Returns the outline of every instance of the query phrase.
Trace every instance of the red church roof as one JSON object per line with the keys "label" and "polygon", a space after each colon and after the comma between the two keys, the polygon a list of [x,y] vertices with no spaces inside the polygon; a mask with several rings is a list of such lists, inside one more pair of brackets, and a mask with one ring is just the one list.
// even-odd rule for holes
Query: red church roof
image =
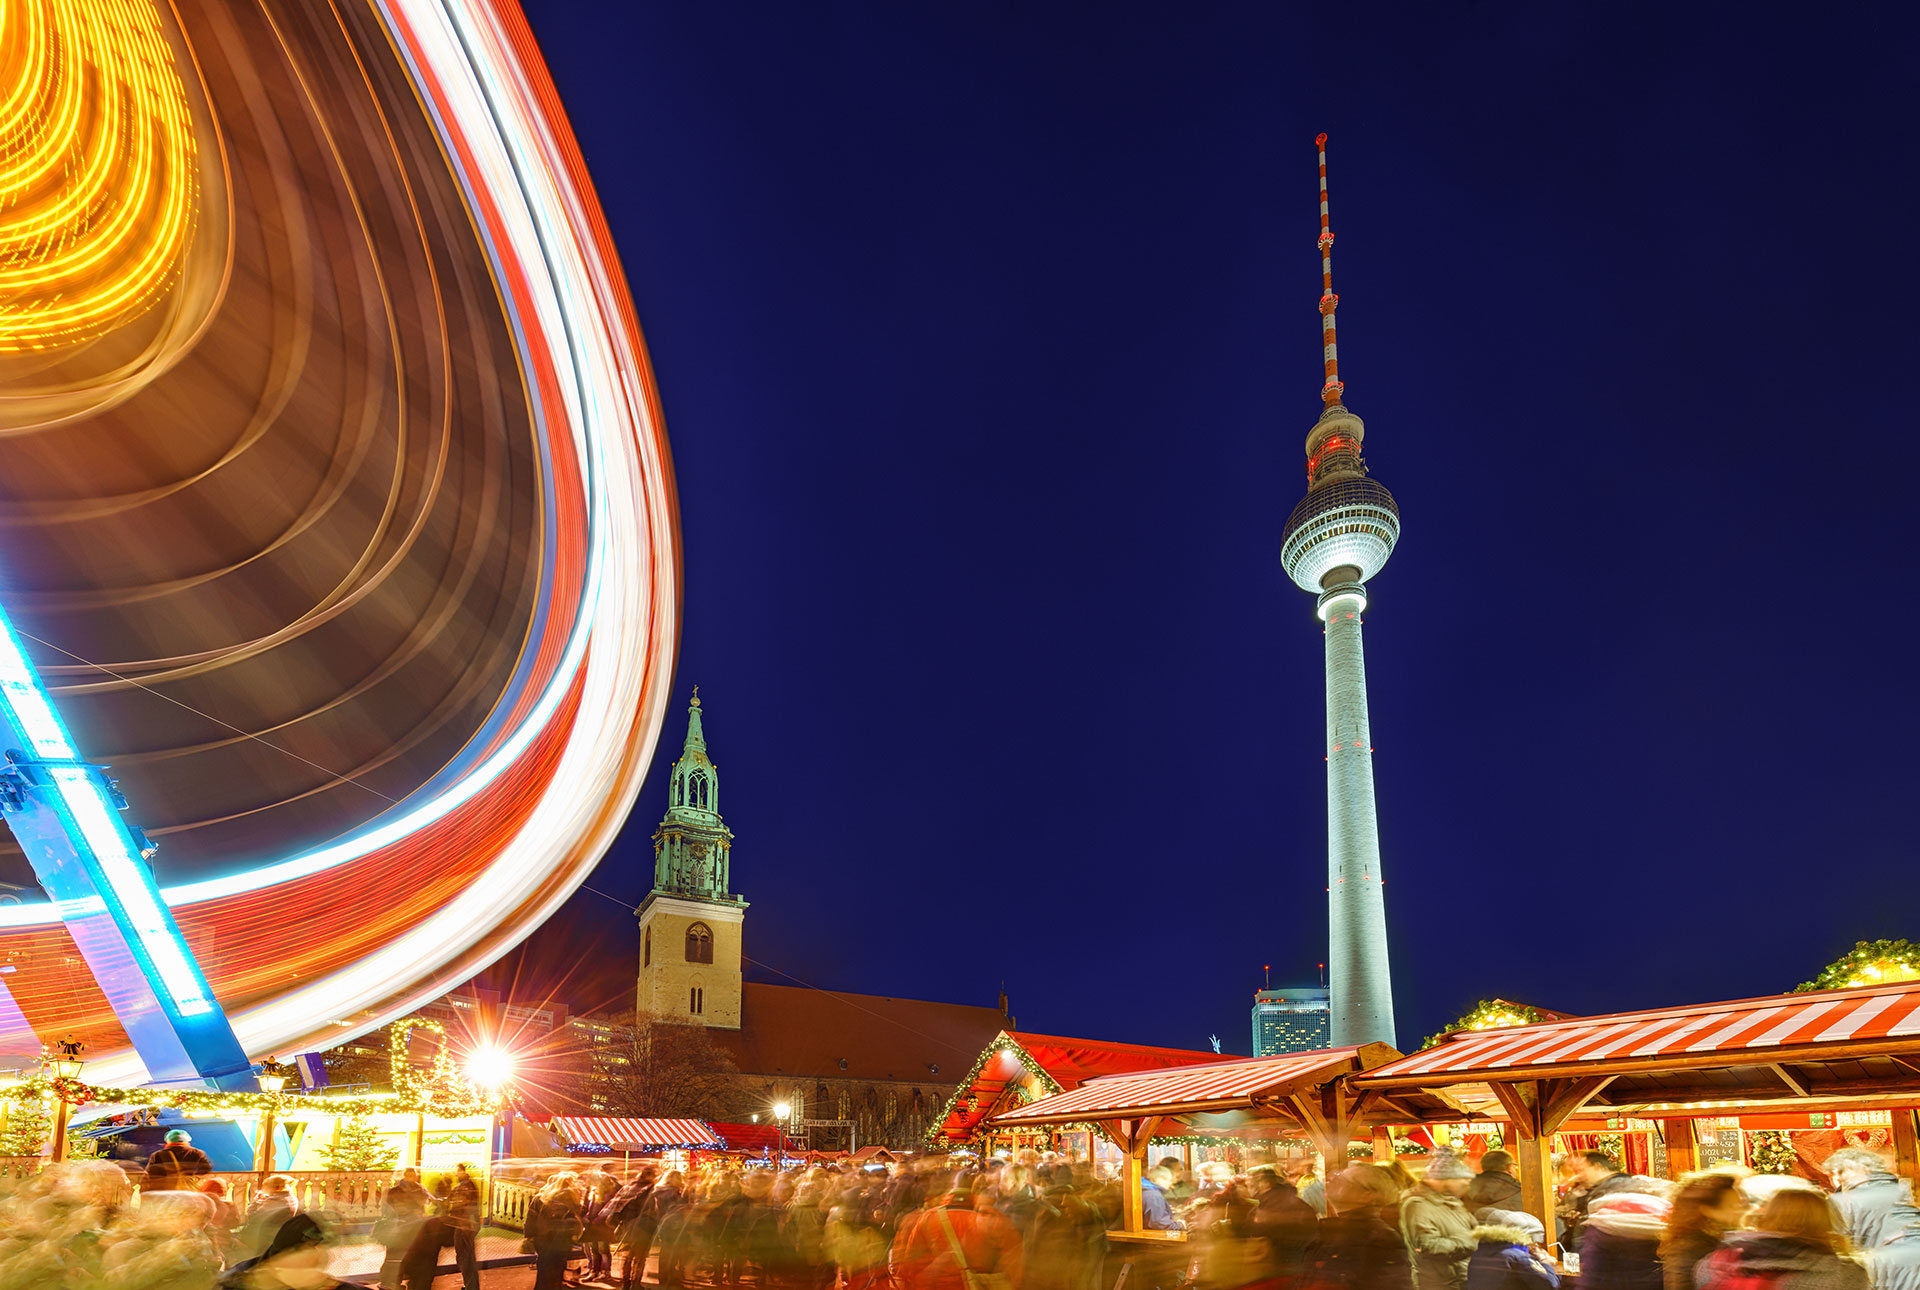
{"label": "red church roof", "polygon": [[1089,1080],[1116,1074],[1222,1063],[1222,1054],[1010,1031],[1002,1031],[981,1055],[967,1081],[963,1083],[928,1134],[930,1145],[957,1144],[973,1139],[987,1116],[1004,1107],[1078,1087]]}

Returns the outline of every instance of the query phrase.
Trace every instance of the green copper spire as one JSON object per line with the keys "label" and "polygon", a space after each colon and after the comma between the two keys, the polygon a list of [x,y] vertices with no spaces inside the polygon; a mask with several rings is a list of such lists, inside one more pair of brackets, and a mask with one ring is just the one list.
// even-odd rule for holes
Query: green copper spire
{"label": "green copper spire", "polygon": [[694,685],[688,713],[688,728],[684,746],[683,757],[697,752],[704,757],[706,746],[701,719],[701,703],[698,692],[698,686]]}
{"label": "green copper spire", "polygon": [[675,762],[669,783],[667,812],[655,834],[656,862],[655,891],[700,899],[737,903],[738,898],[729,892],[731,835],[718,810],[718,771],[709,756],[703,730],[701,703],[696,685],[688,710],[688,727],[682,756]]}

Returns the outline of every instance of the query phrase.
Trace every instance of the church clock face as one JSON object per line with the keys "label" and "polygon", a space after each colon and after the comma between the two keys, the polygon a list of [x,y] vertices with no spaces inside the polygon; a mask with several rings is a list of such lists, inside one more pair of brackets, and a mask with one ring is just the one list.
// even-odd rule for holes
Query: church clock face
{"label": "church clock face", "polygon": [[707,881],[711,865],[710,857],[711,849],[707,843],[696,842],[689,845],[690,869],[690,877],[695,885],[704,885]]}

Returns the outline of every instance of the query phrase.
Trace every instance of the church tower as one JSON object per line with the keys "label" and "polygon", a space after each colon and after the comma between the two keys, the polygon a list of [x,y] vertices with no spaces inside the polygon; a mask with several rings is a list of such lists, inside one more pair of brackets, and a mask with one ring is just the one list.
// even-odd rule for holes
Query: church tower
{"label": "church tower", "polygon": [[653,836],[656,869],[653,889],[636,912],[642,932],[637,997],[638,1010],[663,1020],[737,1030],[741,1025],[742,923],[747,903],[729,890],[732,835],[719,813],[717,768],[708,756],[697,686],[689,705],[686,742],[669,780],[667,813]]}

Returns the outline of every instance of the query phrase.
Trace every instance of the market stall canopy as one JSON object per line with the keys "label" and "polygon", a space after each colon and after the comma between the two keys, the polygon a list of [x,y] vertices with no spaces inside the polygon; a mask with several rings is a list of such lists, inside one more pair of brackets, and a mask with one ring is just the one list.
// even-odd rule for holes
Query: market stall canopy
{"label": "market stall canopy", "polygon": [[626,1118],[555,1116],[552,1122],[571,1146],[603,1146],[613,1150],[648,1151],[718,1146],[720,1141],[711,1128],[700,1120],[688,1118]]}
{"label": "market stall canopy", "polygon": [[1397,1096],[1407,1091],[1446,1088],[1469,1105],[1495,1103],[1518,1119],[1516,1107],[1526,1109],[1549,1132],[1581,1107],[1616,1115],[1732,1115],[1744,1110],[1784,1110],[1830,1106],[1912,1106],[1920,1103],[1920,980],[1602,1016],[1451,1034],[1435,1046],[1356,1076],[1354,1086]]}
{"label": "market stall canopy", "polygon": [[928,1132],[928,1144],[936,1148],[969,1142],[995,1111],[1077,1087],[1091,1079],[1113,1074],[1216,1064],[1222,1061],[1220,1054],[1002,1030],[980,1056]]}
{"label": "market stall canopy", "polygon": [[1195,1132],[1242,1136],[1296,1129],[1319,1141],[1369,1125],[1455,1121],[1466,1117],[1449,1099],[1419,1092],[1400,1096],[1351,1097],[1344,1084],[1349,1077],[1397,1060],[1399,1053],[1383,1043],[1206,1064],[1184,1069],[1133,1072],[1091,1079],[1076,1088],[995,1114],[989,1122],[995,1127],[1099,1122],[1120,1141],[1148,1131],[1141,1127],[1174,1118]]}
{"label": "market stall canopy", "polygon": [[720,1146],[729,1151],[751,1153],[771,1153],[781,1144],[783,1134],[777,1124],[715,1122],[714,1127]]}

